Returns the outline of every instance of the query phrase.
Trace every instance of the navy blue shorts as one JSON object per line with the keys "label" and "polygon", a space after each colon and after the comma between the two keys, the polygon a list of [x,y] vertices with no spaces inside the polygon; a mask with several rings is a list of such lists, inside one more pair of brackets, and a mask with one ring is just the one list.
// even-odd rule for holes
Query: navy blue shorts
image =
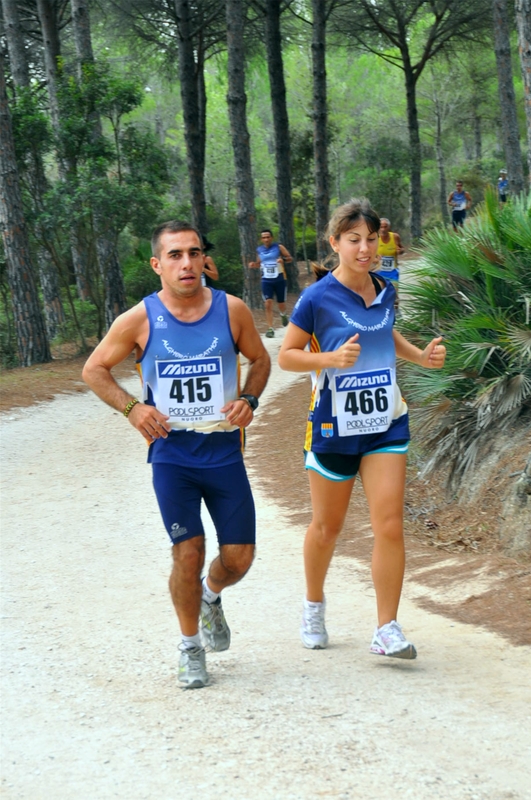
{"label": "navy blue shorts", "polygon": [[203,498],[215,527],[219,545],[255,544],[255,507],[243,460],[227,466],[207,468],[193,468],[167,463],[153,463],[153,485],[165,527],[173,544],[198,536],[205,536],[200,514],[201,502]]}
{"label": "navy blue shorts", "polygon": [[458,226],[463,227],[466,217],[466,210],[452,210],[452,224],[455,229]]}
{"label": "navy blue shorts", "polygon": [[271,279],[262,279],[261,284],[262,293],[264,301],[268,299],[273,299],[276,295],[277,302],[282,303],[286,302],[287,288],[287,281],[283,275],[279,275],[277,278]]}

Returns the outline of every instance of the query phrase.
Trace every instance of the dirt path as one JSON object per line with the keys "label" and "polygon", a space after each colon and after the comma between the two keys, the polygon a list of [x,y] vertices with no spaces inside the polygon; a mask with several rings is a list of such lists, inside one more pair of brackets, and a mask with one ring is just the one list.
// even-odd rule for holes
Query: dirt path
{"label": "dirt path", "polygon": [[[176,679],[178,632],[166,587],[170,563],[167,541],[152,492],[143,442],[129,425],[90,394],[80,394],[2,415],[3,721],[3,797],[73,799],[199,797],[203,800],[262,798],[312,800],[319,797],[383,799],[394,797],[500,800],[531,798],[529,756],[531,741],[531,648],[514,648],[495,635],[418,609],[406,591],[400,615],[420,654],[417,662],[407,663],[372,656],[367,652],[374,619],[374,597],[365,563],[340,556],[334,562],[328,585],[329,650],[317,652],[304,651],[297,637],[303,584],[301,546],[304,529],[263,495],[257,456],[249,466],[258,506],[259,550],[249,577],[224,595],[224,606],[233,631],[231,651],[208,656],[213,686],[197,692],[182,692]],[[275,409],[275,394],[294,378],[275,371],[262,407]],[[278,337],[267,344],[276,352]]]}

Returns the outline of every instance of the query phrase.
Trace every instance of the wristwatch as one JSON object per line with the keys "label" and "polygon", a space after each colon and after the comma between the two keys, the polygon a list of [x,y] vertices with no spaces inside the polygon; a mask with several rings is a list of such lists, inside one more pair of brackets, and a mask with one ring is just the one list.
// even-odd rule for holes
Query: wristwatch
{"label": "wristwatch", "polygon": [[243,399],[248,403],[250,407],[253,412],[258,408],[259,404],[258,398],[256,396],[249,394],[241,394],[239,399]]}

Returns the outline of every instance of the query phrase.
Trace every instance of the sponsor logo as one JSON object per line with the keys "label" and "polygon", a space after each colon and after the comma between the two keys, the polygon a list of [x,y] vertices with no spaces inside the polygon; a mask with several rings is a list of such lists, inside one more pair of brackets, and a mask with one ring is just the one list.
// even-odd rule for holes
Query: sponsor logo
{"label": "sponsor logo", "polygon": [[206,360],[193,359],[186,363],[170,361],[157,361],[158,377],[170,377],[194,375],[211,375],[220,373],[220,364],[218,359]]}
{"label": "sponsor logo", "polygon": [[390,420],[385,415],[380,417],[375,417],[351,420],[347,420],[346,424],[347,430],[363,429],[384,426],[382,425],[388,426]]}
{"label": "sponsor logo", "polygon": [[332,438],[334,434],[333,427],[333,423],[322,423],[321,426],[321,435],[325,438]]}
{"label": "sponsor logo", "polygon": [[164,329],[168,327],[167,323],[164,319],[163,315],[159,315],[155,321],[154,326],[155,328],[160,329]]}
{"label": "sponsor logo", "polygon": [[214,412],[214,405],[207,406],[198,406],[185,408],[179,407],[169,407],[168,412],[170,417],[175,417],[192,418],[196,419],[203,416],[212,415]]}
{"label": "sponsor logo", "polygon": [[336,390],[343,391],[385,385],[391,385],[391,379],[390,370],[385,369],[372,372],[366,372],[362,374],[356,374],[344,375],[336,378]]}
{"label": "sponsor logo", "polygon": [[173,542],[175,541],[188,533],[187,527],[182,526],[177,522],[172,524],[171,529],[170,536]]}

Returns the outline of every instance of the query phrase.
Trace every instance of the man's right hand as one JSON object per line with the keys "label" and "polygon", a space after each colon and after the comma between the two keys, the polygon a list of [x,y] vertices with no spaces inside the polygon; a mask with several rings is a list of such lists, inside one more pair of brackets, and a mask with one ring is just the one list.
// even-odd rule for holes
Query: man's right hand
{"label": "man's right hand", "polygon": [[138,430],[149,444],[160,438],[167,438],[171,428],[167,421],[169,417],[163,414],[152,405],[141,403],[137,403],[132,408],[127,418],[130,423]]}

